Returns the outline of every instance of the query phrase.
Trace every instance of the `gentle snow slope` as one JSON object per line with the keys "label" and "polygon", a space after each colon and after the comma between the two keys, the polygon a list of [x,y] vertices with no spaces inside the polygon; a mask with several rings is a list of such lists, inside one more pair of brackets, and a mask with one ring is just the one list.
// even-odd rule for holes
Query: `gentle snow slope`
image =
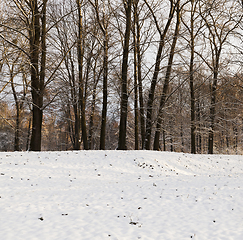
{"label": "gentle snow slope", "polygon": [[39,153],[29,152],[0,153],[0,240],[7,240],[100,240],[106,239],[131,240],[139,239],[164,240],[182,240],[186,239],[209,240],[243,240],[243,156],[205,155],[194,155],[178,153],[143,151],[75,151],[73,152],[43,152]]}

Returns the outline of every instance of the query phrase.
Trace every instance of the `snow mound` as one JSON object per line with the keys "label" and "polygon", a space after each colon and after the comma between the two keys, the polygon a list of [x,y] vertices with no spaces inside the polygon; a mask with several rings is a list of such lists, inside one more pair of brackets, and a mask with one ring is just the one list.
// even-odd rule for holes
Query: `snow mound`
{"label": "snow mound", "polygon": [[181,240],[185,239],[212,240],[243,240],[243,208],[242,204],[243,192],[243,157],[239,155],[230,156],[226,155],[196,155],[177,153],[146,151],[69,151],[67,152],[16,152],[0,153],[0,239],[7,240],[54,240],[79,239],[83,240],[104,239],[133,240],[137,239],[166,240]]}

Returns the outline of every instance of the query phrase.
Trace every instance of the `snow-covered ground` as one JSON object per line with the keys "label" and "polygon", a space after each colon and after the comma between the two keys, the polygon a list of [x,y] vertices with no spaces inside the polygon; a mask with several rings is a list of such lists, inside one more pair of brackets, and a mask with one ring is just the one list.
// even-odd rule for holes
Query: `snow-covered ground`
{"label": "snow-covered ground", "polygon": [[179,153],[157,152],[149,151],[70,151],[68,152],[16,152],[0,153],[0,240],[7,240],[101,240],[105,239],[120,240],[182,240],[186,239],[209,240],[243,240],[243,156],[213,155],[194,155]]}

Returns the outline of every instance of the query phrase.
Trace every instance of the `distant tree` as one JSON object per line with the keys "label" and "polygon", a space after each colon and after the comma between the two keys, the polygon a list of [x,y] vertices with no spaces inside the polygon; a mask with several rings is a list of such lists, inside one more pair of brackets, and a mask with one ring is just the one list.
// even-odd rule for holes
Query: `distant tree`
{"label": "distant tree", "polygon": [[[214,137],[215,123],[216,112],[217,94],[217,90],[219,78],[220,68],[221,67],[220,62],[222,51],[224,50],[223,48],[230,35],[238,26],[241,20],[242,16],[238,17],[234,10],[235,9],[235,5],[234,1],[219,1],[221,2],[215,1],[211,2],[205,1],[200,1],[199,7],[200,15],[205,23],[206,28],[204,33],[202,32],[205,40],[208,40],[211,51],[211,61],[207,61],[203,56],[202,59],[206,64],[212,72],[213,77],[210,86],[210,95],[211,101],[210,105],[209,122],[208,148],[208,153],[213,154]],[[228,14],[224,14],[226,10]],[[234,19],[238,19],[236,23]],[[227,11],[228,8],[231,11]]]}

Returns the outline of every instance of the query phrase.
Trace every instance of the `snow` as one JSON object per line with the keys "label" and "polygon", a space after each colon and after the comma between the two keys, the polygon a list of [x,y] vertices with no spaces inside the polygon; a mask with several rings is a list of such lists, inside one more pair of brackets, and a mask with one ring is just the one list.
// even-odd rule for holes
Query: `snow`
{"label": "snow", "polygon": [[67,152],[10,152],[0,153],[0,239],[7,240],[77,240],[102,240],[106,239],[119,240],[182,240],[186,239],[209,240],[243,240],[243,156],[237,155],[232,156],[224,155],[196,155],[177,153],[146,151],[69,151]]}

